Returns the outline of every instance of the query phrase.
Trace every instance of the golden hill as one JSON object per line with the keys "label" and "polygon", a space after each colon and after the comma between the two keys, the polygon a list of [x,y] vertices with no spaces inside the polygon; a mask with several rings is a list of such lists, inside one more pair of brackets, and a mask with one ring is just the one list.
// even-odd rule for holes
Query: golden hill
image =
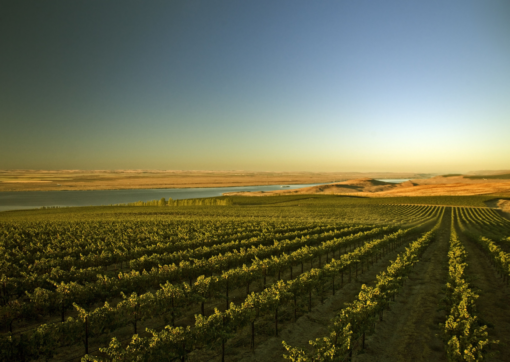
{"label": "golden hill", "polygon": [[229,193],[227,195],[252,196],[292,195],[307,194],[323,194],[350,195],[372,197],[422,196],[459,196],[497,194],[510,194],[510,180],[476,180],[465,178],[461,176],[447,177],[439,176],[428,179],[419,179],[405,182],[398,184],[381,181],[369,178],[362,178],[341,182],[290,190],[279,190],[267,192],[251,192]]}

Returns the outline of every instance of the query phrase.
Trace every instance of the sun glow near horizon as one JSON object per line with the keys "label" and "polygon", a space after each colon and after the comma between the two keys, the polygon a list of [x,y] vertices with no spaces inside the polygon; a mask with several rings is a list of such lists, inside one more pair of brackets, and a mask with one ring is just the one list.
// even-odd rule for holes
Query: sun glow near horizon
{"label": "sun glow near horizon", "polygon": [[80,4],[61,1],[27,8],[9,3],[1,37],[7,51],[0,73],[4,81],[0,94],[2,129],[0,136],[0,169],[238,169],[284,171],[368,171],[463,172],[482,169],[508,169],[510,122],[510,48],[505,36],[510,30],[510,10],[503,2],[485,3],[470,1],[407,3],[395,0],[383,3],[370,1],[356,3],[258,2],[195,2],[155,3],[148,7],[133,1]]}

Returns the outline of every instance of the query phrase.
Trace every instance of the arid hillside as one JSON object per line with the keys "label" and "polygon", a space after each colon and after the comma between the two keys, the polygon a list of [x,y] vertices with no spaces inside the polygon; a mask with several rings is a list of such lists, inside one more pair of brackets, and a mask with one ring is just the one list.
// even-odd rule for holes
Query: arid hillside
{"label": "arid hillside", "polygon": [[446,177],[440,176],[427,179],[416,179],[398,184],[381,181],[369,178],[362,178],[336,183],[291,190],[281,190],[269,192],[260,192],[234,193],[228,195],[260,196],[281,195],[310,194],[325,194],[350,195],[374,197],[417,196],[460,196],[477,195],[500,194],[510,194],[510,180],[496,179],[472,179],[461,176]]}
{"label": "arid hillside", "polygon": [[89,171],[77,170],[44,171],[38,170],[0,170],[0,191],[39,191],[72,190],[103,190],[126,189],[150,189],[173,188],[249,186],[268,185],[286,185],[328,183],[363,177],[378,178],[418,178],[431,176],[426,174],[381,172],[370,173],[346,172],[258,172],[238,170],[234,171],[152,170],[118,170],[114,171],[102,170],[93,170]]}

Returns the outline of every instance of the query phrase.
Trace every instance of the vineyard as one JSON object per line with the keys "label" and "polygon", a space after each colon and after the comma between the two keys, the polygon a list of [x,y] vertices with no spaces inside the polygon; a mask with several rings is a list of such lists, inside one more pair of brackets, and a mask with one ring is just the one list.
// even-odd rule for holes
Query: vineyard
{"label": "vineyard", "polygon": [[266,198],[232,197],[225,201],[181,202],[180,207],[158,204],[36,210],[0,214],[0,361],[299,361],[510,361],[510,220],[502,213],[484,206],[485,198],[406,198],[372,201],[359,198],[284,196]]}

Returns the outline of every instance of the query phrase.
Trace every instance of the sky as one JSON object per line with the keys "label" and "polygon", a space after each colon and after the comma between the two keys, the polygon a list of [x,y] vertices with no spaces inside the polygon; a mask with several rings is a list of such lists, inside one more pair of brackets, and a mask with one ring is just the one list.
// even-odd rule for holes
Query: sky
{"label": "sky", "polygon": [[394,1],[290,0],[203,1],[75,0],[30,1],[4,0],[0,4],[0,169],[146,169],[288,171],[378,171],[447,173],[510,168],[510,3],[505,0]]}

